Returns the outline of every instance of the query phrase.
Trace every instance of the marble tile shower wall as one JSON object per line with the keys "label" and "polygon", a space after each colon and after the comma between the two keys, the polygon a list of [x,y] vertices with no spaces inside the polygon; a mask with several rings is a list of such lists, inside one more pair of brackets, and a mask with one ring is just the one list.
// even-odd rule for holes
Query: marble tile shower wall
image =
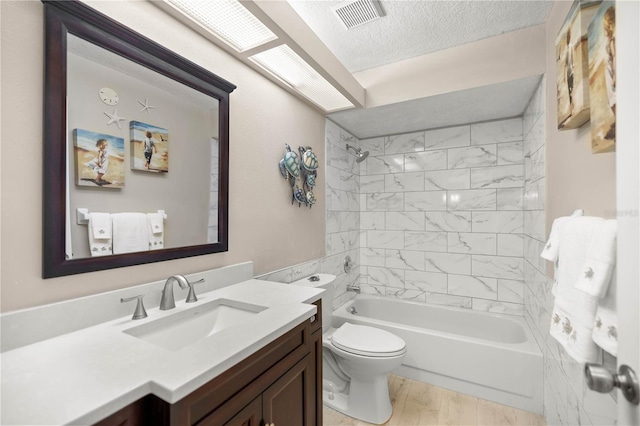
{"label": "marble tile shower wall", "polygon": [[[288,283],[319,272],[336,275],[334,286],[334,308],[340,306],[356,294],[346,291],[347,284],[357,284],[360,276],[359,260],[360,256],[360,200],[359,196],[360,164],[355,161],[355,155],[346,151],[346,143],[358,148],[361,142],[348,132],[329,120],[325,120],[325,151],[324,166],[320,168],[319,173],[325,173],[326,213],[326,246],[325,257],[261,275],[255,278]],[[345,256],[350,256],[354,266],[348,274],[344,269]]]}
{"label": "marble tile shower wall", "polygon": [[363,293],[367,293],[486,311],[523,315],[523,216],[524,164],[522,118],[504,120],[361,140],[361,147],[371,153],[360,172],[361,285]]}
{"label": "marble tile shower wall", "polygon": [[614,425],[617,417],[616,404],[610,394],[599,394],[588,390],[585,383],[581,364],[575,362],[557,342],[549,334],[549,329],[553,305],[552,282],[546,275],[546,263],[539,256],[546,240],[545,223],[545,163],[544,80],[542,80],[523,116],[524,149],[525,157],[524,218],[524,289],[525,317],[544,355],[545,364],[544,375],[544,414],[548,425]]}

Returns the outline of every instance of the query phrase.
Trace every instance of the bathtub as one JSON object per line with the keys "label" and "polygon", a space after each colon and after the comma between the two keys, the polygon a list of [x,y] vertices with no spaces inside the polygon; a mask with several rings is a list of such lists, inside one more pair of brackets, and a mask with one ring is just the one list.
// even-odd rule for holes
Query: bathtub
{"label": "bathtub", "polygon": [[[399,375],[499,403],[539,414],[543,413],[543,356],[523,318],[517,317],[366,295],[359,295],[333,312],[333,326],[337,327],[346,322],[371,326],[387,330],[403,338],[407,345],[407,354],[403,365],[393,372]],[[356,314],[349,313],[352,308],[356,310]]]}

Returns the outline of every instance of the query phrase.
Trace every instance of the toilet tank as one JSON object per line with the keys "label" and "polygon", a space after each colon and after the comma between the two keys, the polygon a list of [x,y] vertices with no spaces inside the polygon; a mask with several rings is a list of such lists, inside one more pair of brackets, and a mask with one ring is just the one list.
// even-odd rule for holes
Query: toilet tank
{"label": "toilet tank", "polygon": [[[332,322],[333,302],[333,297],[334,291],[333,284],[335,280],[335,275],[329,274],[316,274],[293,282],[290,284],[324,289],[325,291],[322,296],[322,315],[323,325],[322,323],[323,333],[327,331],[330,327]],[[318,277],[317,281],[312,277]]]}

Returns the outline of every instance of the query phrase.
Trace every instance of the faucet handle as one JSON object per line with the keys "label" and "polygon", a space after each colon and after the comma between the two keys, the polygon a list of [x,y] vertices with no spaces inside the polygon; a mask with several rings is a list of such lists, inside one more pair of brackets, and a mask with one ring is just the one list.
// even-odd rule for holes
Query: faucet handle
{"label": "faucet handle", "polygon": [[132,317],[133,320],[142,319],[148,316],[143,304],[143,300],[144,296],[143,294],[127,298],[121,298],[121,303],[128,302],[135,300],[137,300],[136,308]]}
{"label": "faucet handle", "polygon": [[189,286],[189,290],[185,303],[192,303],[197,301],[198,300],[194,289],[194,284],[201,283],[205,282],[204,278],[201,279],[197,281],[193,282],[191,282],[187,281],[187,282]]}

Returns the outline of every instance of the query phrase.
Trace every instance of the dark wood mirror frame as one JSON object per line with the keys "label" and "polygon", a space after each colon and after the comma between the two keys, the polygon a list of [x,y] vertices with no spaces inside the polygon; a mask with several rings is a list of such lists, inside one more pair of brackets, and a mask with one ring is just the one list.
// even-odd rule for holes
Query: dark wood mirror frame
{"label": "dark wood mirror frame", "polygon": [[[43,278],[48,278],[215,253],[228,251],[229,95],[236,86],[124,26],[77,1],[43,0],[45,15],[45,64],[44,131],[43,220]],[[69,260],[65,259],[65,250],[67,143],[66,113],[67,73],[67,37],[69,33],[110,51],[214,98],[219,101],[219,171],[218,242],[214,243],[101,257],[85,258]]]}

